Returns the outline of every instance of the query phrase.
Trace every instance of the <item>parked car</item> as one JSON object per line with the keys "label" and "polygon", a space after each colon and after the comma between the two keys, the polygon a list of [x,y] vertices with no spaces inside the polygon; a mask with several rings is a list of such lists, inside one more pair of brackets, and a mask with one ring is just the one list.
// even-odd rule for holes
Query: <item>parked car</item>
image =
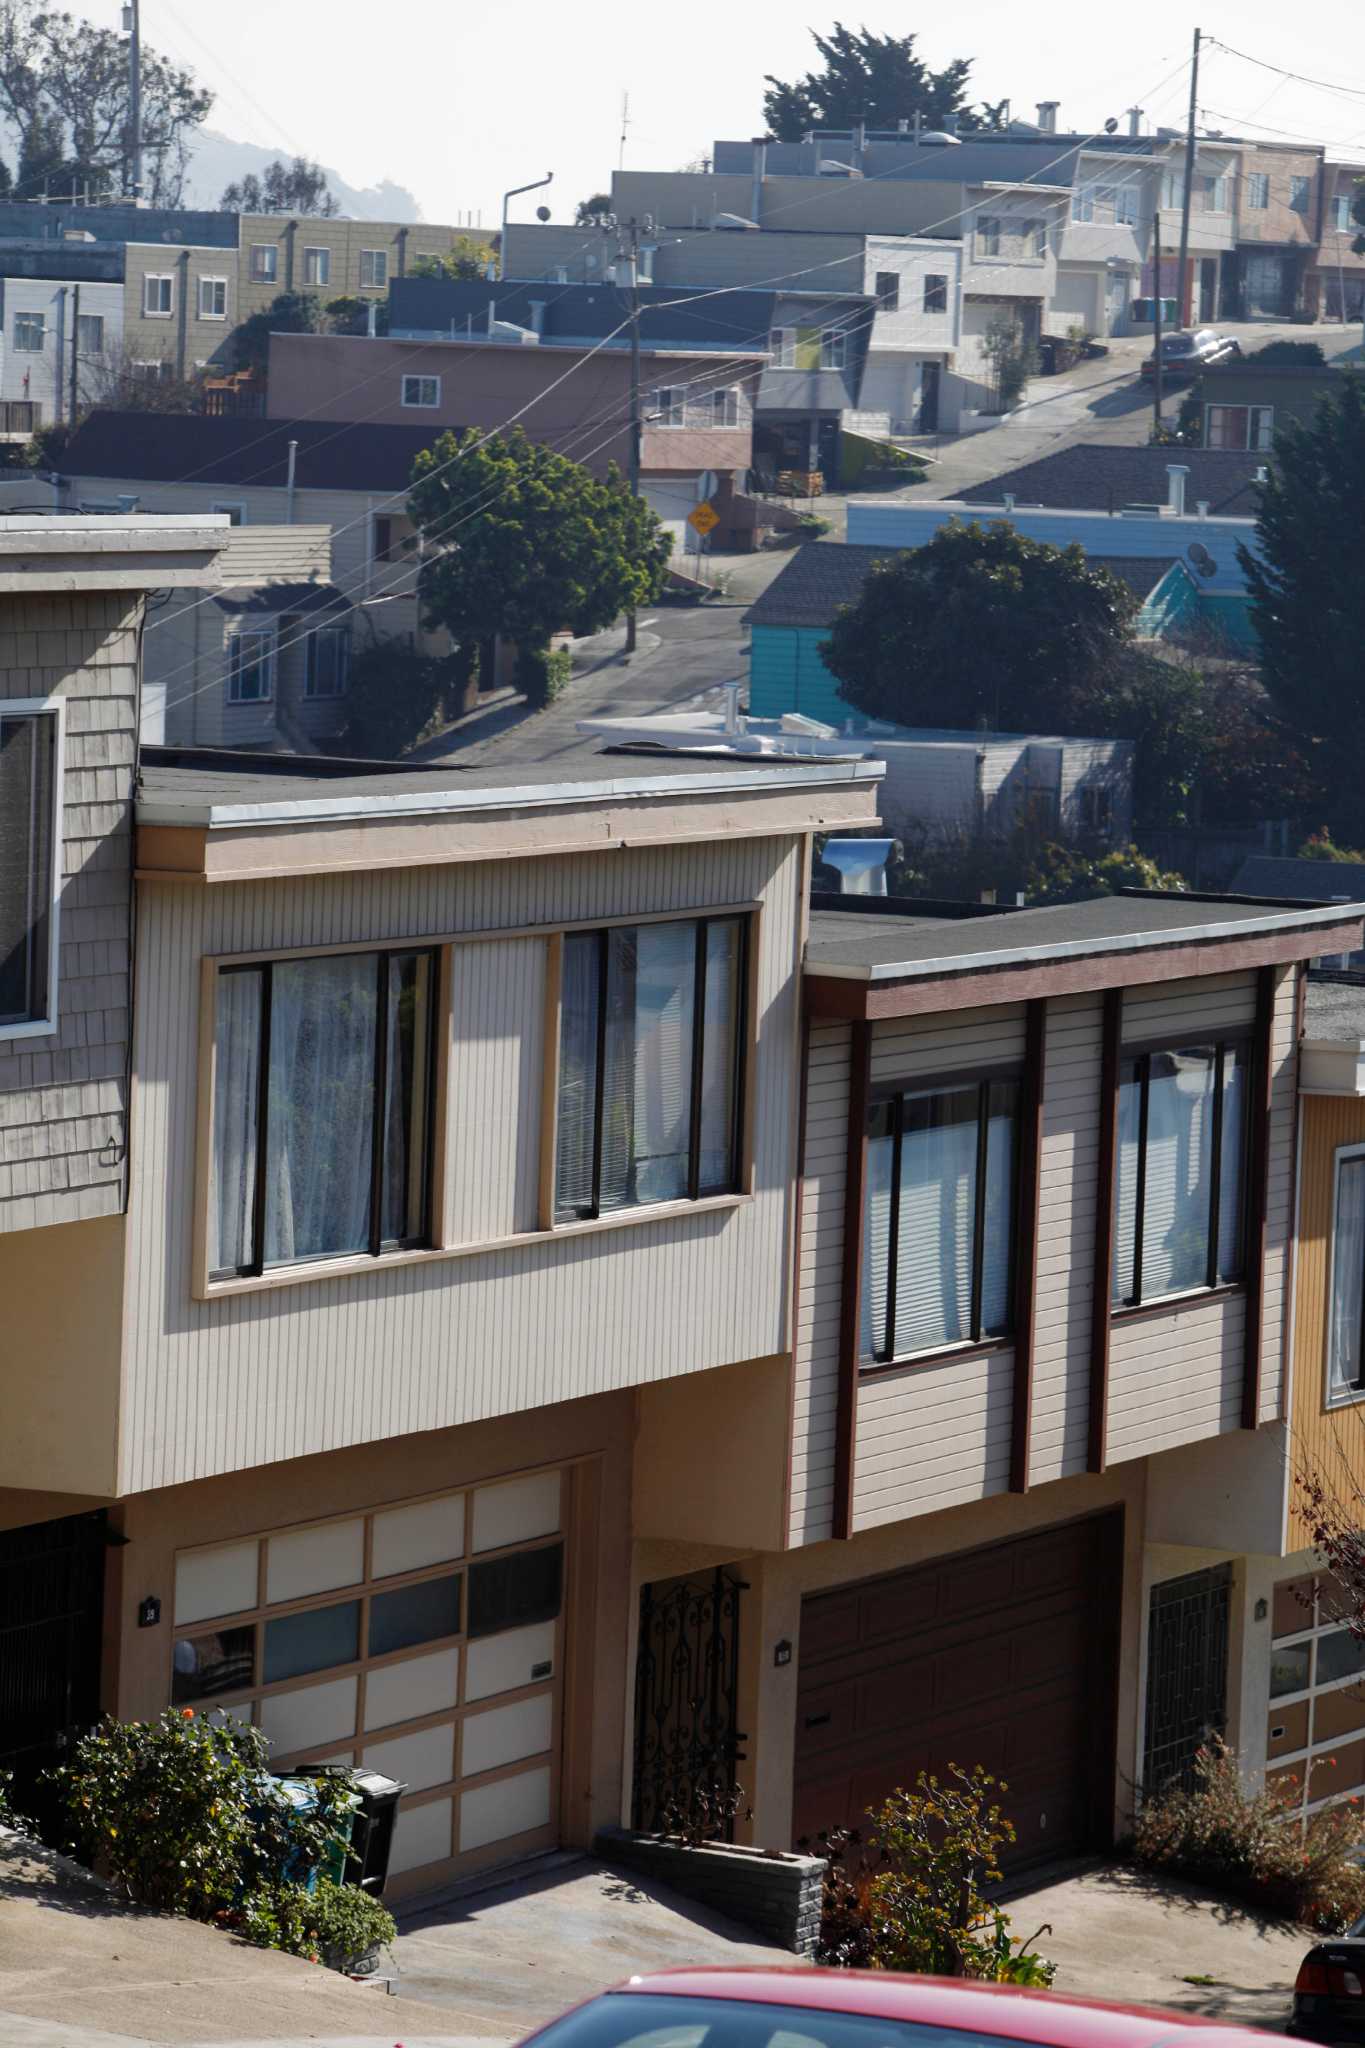
{"label": "parked car", "polygon": [[1309,1950],[1300,1967],[1295,1984],[1293,2018],[1290,2031],[1299,2038],[1326,2044],[1365,2042],[1365,1916],[1340,1937],[1323,1938]]}
{"label": "parked car", "polygon": [[588,2001],[527,2038],[539,2048],[644,2048],[644,2044],[672,2044],[672,2048],[766,2048],[799,2042],[803,2048],[983,2048],[989,2042],[1038,2044],[1039,2048],[1196,2048],[1253,2048],[1268,2035],[1172,2011],[1107,2004],[1039,1991],[889,1973],[776,1967],[738,1969],[722,1967],[672,1970],[638,1977]]}
{"label": "parked car", "polygon": [[[1212,328],[1201,328],[1192,332],[1179,331],[1163,335],[1160,348],[1163,382],[1193,377],[1210,365],[1239,358],[1243,352],[1237,339]],[[1144,379],[1154,379],[1156,370],[1156,350],[1142,362],[1141,374]]]}

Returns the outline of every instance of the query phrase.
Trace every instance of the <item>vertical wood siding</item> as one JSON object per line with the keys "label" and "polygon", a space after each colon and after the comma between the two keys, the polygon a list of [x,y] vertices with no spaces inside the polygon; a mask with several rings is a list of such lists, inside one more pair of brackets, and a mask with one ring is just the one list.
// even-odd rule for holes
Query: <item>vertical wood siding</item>
{"label": "vertical wood siding", "polygon": [[[1365,1098],[1306,1095],[1301,1102],[1302,1131],[1297,1256],[1294,1291],[1292,1426],[1292,1473],[1314,1473],[1343,1501],[1357,1495],[1365,1478],[1365,1433],[1362,1404],[1353,1401],[1329,1409],[1326,1397],[1327,1344],[1336,1151],[1343,1147],[1365,1144]],[[1302,1515],[1298,1486],[1291,1483],[1289,1549],[1308,1547],[1313,1532]]]}
{"label": "vertical wood siding", "polygon": [[0,598],[0,698],[60,698],[66,705],[65,761],[60,824],[61,893],[57,1032],[49,1036],[0,1039],[0,1232],[115,1214],[122,1208],[129,1000],[129,842],[137,673],[137,628],[141,599],[122,593]]}
{"label": "vertical wood siding", "polygon": [[[121,1490],[132,1491],[528,1408],[784,1350],[787,1342],[786,1264],[794,1184],[800,841],[789,837],[670,849],[200,888],[150,884],[141,893],[142,986],[126,1330],[127,1385]],[[741,1207],[404,1267],[375,1262],[374,1271],[204,1302],[190,1296],[199,960],[205,955],[350,943],[694,908],[760,898],[764,901],[757,979],[755,1199]],[[504,1153],[496,1200],[520,1200],[522,1163],[507,1176]],[[490,1054],[509,1098],[518,1054]],[[508,1128],[502,1142],[523,1163],[533,1140]]]}
{"label": "vertical wood siding", "polygon": [[791,1540],[794,1545],[827,1539],[832,1529],[845,1186],[847,1177],[851,1028],[846,1024],[815,1024],[810,1030],[806,1097],[805,1168],[802,1203],[794,1369],[795,1373],[791,1492]]}

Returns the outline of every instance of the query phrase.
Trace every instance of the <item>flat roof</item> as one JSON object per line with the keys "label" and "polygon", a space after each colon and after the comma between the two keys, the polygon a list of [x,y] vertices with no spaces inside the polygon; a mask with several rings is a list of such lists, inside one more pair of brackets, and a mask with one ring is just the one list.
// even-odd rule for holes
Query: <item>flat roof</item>
{"label": "flat roof", "polygon": [[957,921],[940,918],[820,910],[812,913],[806,961],[808,974],[867,983],[903,981],[1030,963],[1047,964],[1068,959],[1302,930],[1365,918],[1365,902],[1306,907],[1216,897],[1135,895],[1108,896],[1074,904],[1043,906]]}
{"label": "flat roof", "polygon": [[548,764],[450,764],[429,770],[319,777],[245,771],[235,764],[221,767],[147,765],[141,773],[136,812],[141,824],[199,826],[215,829],[364,818],[413,818],[461,812],[643,800],[662,793],[680,796],[877,782],[884,773],[882,762],[848,758],[792,761],[662,752],[655,747],[639,752],[585,746]]}
{"label": "flat roof", "polygon": [[1306,990],[1304,1037],[1306,1042],[1365,1044],[1365,984],[1319,980],[1310,976]]}

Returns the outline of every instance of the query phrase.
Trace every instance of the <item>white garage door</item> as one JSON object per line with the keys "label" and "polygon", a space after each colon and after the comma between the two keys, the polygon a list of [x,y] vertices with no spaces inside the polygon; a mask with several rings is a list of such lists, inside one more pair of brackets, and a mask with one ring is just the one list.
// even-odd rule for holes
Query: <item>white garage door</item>
{"label": "white garage door", "polygon": [[413,1883],[555,1844],[563,1658],[564,1476],[553,1470],[178,1554],[171,1695],[174,1704],[227,1712],[263,1728],[277,1766],[322,1761],[366,1765],[407,1784],[394,1839],[391,1874]]}
{"label": "white garage door", "polygon": [[1059,270],[1048,321],[1050,331],[1065,334],[1073,324],[1078,324],[1088,333],[1098,333],[1097,307],[1100,280],[1092,274],[1063,272]]}

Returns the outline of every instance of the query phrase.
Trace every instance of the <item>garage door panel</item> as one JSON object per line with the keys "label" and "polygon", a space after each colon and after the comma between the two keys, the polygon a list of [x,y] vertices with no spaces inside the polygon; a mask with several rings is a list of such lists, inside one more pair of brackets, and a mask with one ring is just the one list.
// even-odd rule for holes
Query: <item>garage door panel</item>
{"label": "garage door panel", "polygon": [[866,1828],[866,1813],[897,1788],[912,1788],[919,1772],[980,1765],[1008,1784],[1000,1803],[1018,1830],[1009,1865],[1070,1853],[1105,1840],[1112,1820],[1112,1734],[1116,1644],[1107,1619],[1116,1615],[1120,1596],[1120,1518],[1111,1516],[1058,1528],[814,1598],[803,1607],[794,1796],[797,1835],[843,1825]]}

